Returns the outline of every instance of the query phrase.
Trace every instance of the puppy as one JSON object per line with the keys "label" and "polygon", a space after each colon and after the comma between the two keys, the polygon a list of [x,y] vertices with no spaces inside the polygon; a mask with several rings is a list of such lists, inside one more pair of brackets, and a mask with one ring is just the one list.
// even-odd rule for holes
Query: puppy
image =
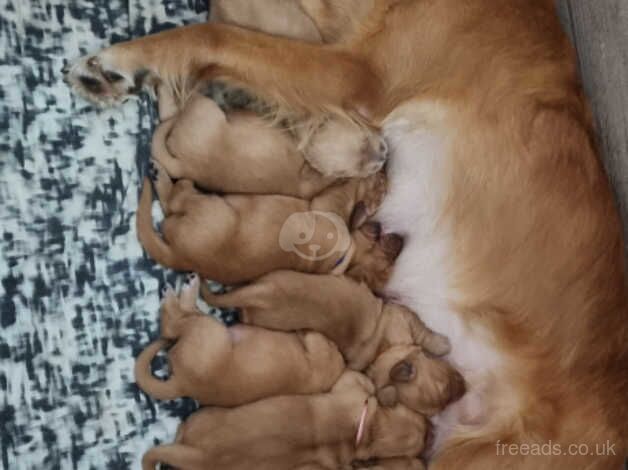
{"label": "puppy", "polygon": [[340,378],[329,393],[310,395],[272,397],[232,409],[216,408],[204,408],[196,412],[180,427],[175,444],[155,447],[145,454],[142,462],[144,470],[154,469],[158,462],[189,470],[203,470],[210,467],[214,470],[291,470],[301,468],[316,468],[331,469],[346,468],[356,461],[366,461],[372,458],[415,457],[423,450],[428,424],[425,418],[400,405],[390,408],[381,407],[373,396],[374,386],[364,375],[348,370]]}
{"label": "puppy", "polygon": [[[250,284],[221,295],[212,294],[203,284],[201,294],[205,301],[217,307],[240,307],[241,319],[245,323],[281,331],[312,330],[322,333],[337,345],[351,369],[359,371],[366,369],[381,353],[396,345],[420,345],[434,355],[443,355],[449,352],[449,343],[446,337],[429,331],[415,313],[400,305],[386,302],[375,296],[367,286],[345,276],[306,274],[293,271],[276,271],[263,276]],[[427,358],[426,362],[436,361]]]}
{"label": "puppy", "polygon": [[[192,275],[183,289],[179,299],[171,288],[166,294],[163,302],[161,322],[162,339],[155,341],[140,354],[136,362],[135,375],[138,386],[156,399],[167,400],[184,396],[193,398],[203,405],[233,406],[251,402],[266,397],[282,394],[303,394],[329,391],[344,371],[344,362],[336,346],[322,335],[314,332],[290,333],[276,332],[253,326],[239,325],[228,328],[214,318],[199,311],[196,306],[200,284],[198,276]],[[150,364],[156,353],[170,341],[175,341],[174,346],[169,351],[170,377],[164,381],[154,378],[151,372]]]}
{"label": "puppy", "polygon": [[166,216],[162,224],[163,239],[153,230],[151,212],[152,191],[150,181],[145,181],[137,216],[138,237],[147,252],[160,264],[176,270],[197,272],[203,277],[227,284],[244,283],[276,269],[291,269],[307,272],[341,274],[352,264],[360,264],[360,259],[355,259],[356,244],[360,245],[360,252],[368,242],[351,236],[346,225],[357,201],[366,201],[361,207],[370,207],[367,212],[375,210],[384,192],[385,180],[379,173],[363,180],[354,180],[329,188],[311,201],[284,196],[272,195],[263,196],[202,194],[194,188],[190,180],[179,180],[174,186],[168,175],[155,164],[152,173],[161,204]]}
{"label": "puppy", "polygon": [[420,346],[407,344],[403,345],[399,344],[391,347],[376,358],[373,364],[367,369],[366,374],[373,380],[381,405],[392,406],[398,402],[415,411],[427,416],[432,416],[441,411],[449,404],[458,400],[463,396],[466,390],[464,379],[451,365],[444,361],[433,358],[430,351],[426,348]]}
{"label": "puppy", "polygon": [[[161,124],[154,134],[152,145],[152,155],[172,177],[190,179],[203,189],[229,193],[278,194],[310,199],[341,177],[366,177],[380,170],[386,161],[388,151],[385,141],[373,132],[345,118],[338,116],[320,120],[318,124],[310,124],[307,129],[296,128],[297,138],[305,146],[300,152],[294,137],[251,112],[239,111],[226,115],[213,100],[196,93],[179,114]],[[161,109],[162,114],[172,115],[172,109]],[[170,107],[161,103],[169,101],[160,97],[160,108]]]}

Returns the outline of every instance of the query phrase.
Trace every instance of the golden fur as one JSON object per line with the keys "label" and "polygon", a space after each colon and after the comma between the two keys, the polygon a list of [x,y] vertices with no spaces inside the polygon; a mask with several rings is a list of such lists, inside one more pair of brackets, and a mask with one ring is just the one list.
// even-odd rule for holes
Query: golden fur
{"label": "golden fur", "polygon": [[[154,342],[138,356],[135,371],[136,381],[139,387],[154,398],[170,400],[186,396],[194,399],[203,405],[235,406],[276,395],[318,393],[329,391],[344,370],[344,362],[336,346],[322,335],[314,332],[283,333],[250,326],[238,325],[228,328],[214,318],[199,311],[196,305],[200,285],[198,276],[194,275],[187,280],[179,299],[171,289],[164,296],[161,319],[161,339]],[[154,378],[151,373],[150,364],[156,353],[170,342],[175,342],[168,352],[170,368],[170,377],[164,381]]]}
{"label": "golden fur", "polygon": [[291,269],[311,272],[340,274],[353,265],[369,264],[369,277],[377,273],[370,267],[369,252],[374,246],[356,231],[351,235],[346,225],[358,201],[372,213],[378,205],[385,190],[385,175],[377,174],[365,179],[353,180],[331,187],[310,201],[286,196],[274,195],[228,195],[204,194],[195,189],[191,180],[179,180],[175,185],[157,163],[152,163],[153,176],[161,204],[166,216],[162,224],[163,240],[153,228],[151,211],[152,193],[150,180],[145,180],[138,210],[137,223],[139,240],[150,255],[161,264],[176,270],[197,272],[204,278],[230,284],[245,282],[277,269]]}
{"label": "golden fur", "polygon": [[[350,468],[353,461],[366,461],[372,458],[414,457],[422,451],[428,426],[425,418],[400,405],[390,408],[382,408],[372,396],[374,386],[366,377],[356,372],[348,371],[343,374],[329,393],[310,395],[273,397],[231,409],[206,407],[193,414],[179,429],[175,444],[156,447],[148,451],[143,457],[143,470],[153,470],[158,461],[189,470],[205,470],[209,461],[213,470],[291,470],[301,468],[335,470],[339,468]],[[358,422],[366,405],[365,435],[356,447],[356,440]],[[408,458],[402,468],[417,468]],[[397,459],[390,468],[399,468]]]}
{"label": "golden fur", "polygon": [[342,177],[366,177],[380,170],[386,161],[387,147],[381,138],[373,132],[341,117],[329,117],[307,135],[296,137],[304,143],[302,152],[291,135],[251,112],[239,111],[226,114],[211,99],[195,94],[180,112],[161,124],[155,133],[152,142],[152,154],[171,177],[190,179],[205,190],[232,193],[279,194],[310,199]]}
{"label": "golden fur", "polygon": [[[443,180],[438,182],[447,197],[438,212],[438,225],[449,230],[447,274],[454,293],[447,301],[462,329],[485,342],[500,357],[501,371],[489,380],[490,370],[483,371],[482,411],[476,419],[461,419],[435,450],[431,468],[603,469],[620,468],[628,447],[628,373],[628,323],[623,243],[618,212],[598,154],[591,116],[579,79],[575,54],[560,26],[552,0],[377,0],[355,28],[330,46],[275,37],[223,24],[195,25],[113,46],[93,57],[79,60],[67,76],[80,92],[98,102],[112,102],[127,94],[134,74],[145,69],[150,80],[188,84],[207,77],[225,77],[294,112],[317,114],[340,109],[369,118],[377,125],[402,118],[407,136],[419,129],[438,134],[445,140]],[[551,440],[564,448],[575,442],[592,446],[608,441],[616,447],[610,455],[496,455],[496,444],[541,444]],[[310,3],[322,5],[360,6],[362,0],[318,0]],[[104,78],[110,69],[123,78],[114,82]],[[471,391],[481,386],[467,377]]]}

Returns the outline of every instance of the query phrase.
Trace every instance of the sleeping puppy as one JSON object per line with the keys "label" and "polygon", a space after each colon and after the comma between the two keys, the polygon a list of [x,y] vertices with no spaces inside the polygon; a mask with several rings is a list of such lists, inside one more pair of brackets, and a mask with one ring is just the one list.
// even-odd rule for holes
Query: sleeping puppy
{"label": "sleeping puppy", "polygon": [[212,470],[291,470],[305,467],[329,469],[348,468],[355,461],[366,461],[372,458],[415,457],[422,451],[428,426],[427,419],[399,404],[391,408],[381,407],[373,395],[375,390],[370,380],[358,372],[346,371],[329,393],[310,395],[280,396],[265,399],[235,408],[203,408],[192,415],[180,428],[174,444],[155,447],[145,454],[142,463],[144,470],[154,469],[159,462],[187,470],[205,470],[210,462]]}
{"label": "sleeping puppy", "polygon": [[366,373],[373,381],[377,390],[378,399],[382,405],[393,406],[398,402],[415,411],[427,416],[432,416],[441,411],[449,404],[458,400],[463,396],[466,390],[464,379],[451,365],[444,361],[435,359],[431,356],[431,352],[424,347],[406,344],[394,346],[379,355],[371,366],[367,369]]}
{"label": "sleeping puppy", "polygon": [[[371,130],[341,116],[334,116],[310,122],[303,128],[297,125],[293,136],[252,112],[238,111],[225,114],[214,101],[200,94],[194,94],[181,112],[160,125],[153,136],[152,155],[165,169],[171,177],[191,179],[198,186],[206,190],[231,193],[278,194],[310,199],[342,177],[366,177],[380,170],[386,161],[388,148],[384,140]],[[169,116],[176,107],[165,105],[169,100],[160,97],[160,112]]]}
{"label": "sleeping puppy", "polygon": [[[291,333],[276,332],[253,326],[239,325],[228,328],[214,318],[199,311],[196,306],[200,284],[198,276],[191,274],[178,299],[173,290],[169,289],[164,297],[161,320],[162,339],[155,341],[140,354],[136,362],[135,375],[138,386],[148,394],[157,399],[168,400],[185,396],[193,398],[203,405],[234,406],[281,394],[305,394],[329,391],[344,371],[344,362],[336,346],[328,339],[316,332]],[[176,342],[168,352],[170,376],[165,382],[152,376],[150,365],[154,355],[172,341]]]}
{"label": "sleeping puppy", "polygon": [[385,302],[373,294],[368,286],[345,276],[307,274],[293,271],[276,271],[263,276],[252,283],[221,295],[212,294],[203,284],[201,294],[206,302],[217,307],[239,307],[241,311],[240,318],[245,323],[280,331],[313,330],[324,334],[337,345],[351,369],[359,371],[366,369],[381,353],[396,345],[420,345],[434,355],[443,355],[449,352],[449,343],[446,337],[432,332],[424,325],[415,313],[398,304]]}
{"label": "sleeping puppy", "polygon": [[150,255],[162,265],[176,270],[197,272],[204,278],[215,280],[225,284],[235,284],[251,280],[276,269],[290,269],[307,272],[340,274],[353,264],[358,265],[362,261],[354,256],[358,252],[364,258],[370,242],[364,237],[352,236],[346,225],[358,200],[366,213],[373,213],[384,193],[385,179],[380,173],[365,179],[353,180],[329,188],[311,201],[278,195],[230,195],[204,194],[196,190],[190,180],[179,180],[175,185],[158,165],[154,165],[152,174],[161,204],[166,216],[162,224],[163,240],[153,228],[151,212],[152,192],[150,181],[146,178],[138,209],[137,226],[139,240]]}

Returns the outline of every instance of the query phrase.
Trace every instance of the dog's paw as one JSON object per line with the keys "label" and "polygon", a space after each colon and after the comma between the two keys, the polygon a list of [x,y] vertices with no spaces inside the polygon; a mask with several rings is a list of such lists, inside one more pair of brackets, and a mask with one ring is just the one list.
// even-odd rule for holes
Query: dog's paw
{"label": "dog's paw", "polygon": [[187,289],[194,288],[198,287],[199,283],[200,283],[198,275],[195,273],[190,273],[185,276],[184,281],[183,279],[182,289]]}
{"label": "dog's paw", "polygon": [[162,302],[163,302],[168,298],[176,295],[176,293],[173,288],[170,284],[165,284],[160,290],[160,297]]}
{"label": "dog's paw", "polygon": [[77,94],[92,102],[102,106],[111,106],[126,100],[131,95],[138,94],[147,83],[148,72],[144,71],[125,70],[122,66],[116,64],[112,58],[116,54],[107,54],[107,49],[99,54],[80,58],[73,64],[65,67],[62,71],[65,80]]}

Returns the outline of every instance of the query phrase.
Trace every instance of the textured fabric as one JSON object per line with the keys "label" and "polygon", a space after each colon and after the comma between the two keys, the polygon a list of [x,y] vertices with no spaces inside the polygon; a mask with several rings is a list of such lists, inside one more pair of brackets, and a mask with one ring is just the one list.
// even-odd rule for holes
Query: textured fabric
{"label": "textured fabric", "polygon": [[115,469],[138,468],[140,455],[155,443],[172,440],[179,420],[196,407],[189,399],[157,404],[146,397],[133,383],[133,362],[140,349],[158,334],[159,288],[177,278],[146,259],[136,239],[134,217],[140,180],[148,157],[148,145],[157,113],[148,99],[134,100],[114,109],[98,110],[73,94],[62,81],[60,71],[65,62],[114,42],[206,18],[206,0],[0,0],[0,430],[1,442],[0,469]]}

